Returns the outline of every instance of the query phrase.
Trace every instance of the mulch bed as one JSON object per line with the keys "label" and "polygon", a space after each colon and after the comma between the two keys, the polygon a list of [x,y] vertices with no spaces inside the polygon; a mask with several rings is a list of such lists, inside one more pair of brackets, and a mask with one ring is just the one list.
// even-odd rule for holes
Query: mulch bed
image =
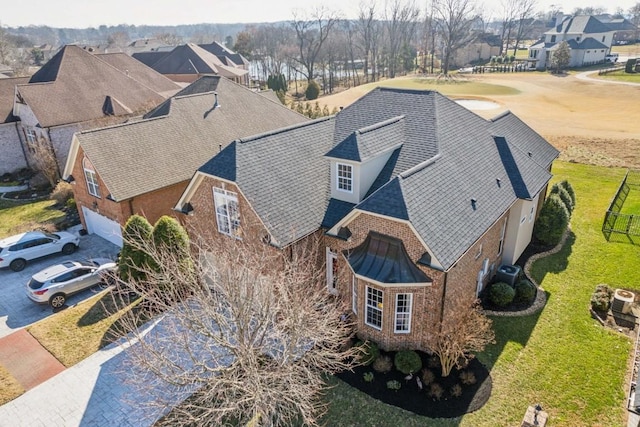
{"label": "mulch bed", "polygon": [[[346,371],[336,375],[341,380],[380,401],[412,412],[421,415],[433,418],[454,418],[474,411],[482,407],[489,399],[492,387],[492,382],[487,369],[476,359],[472,359],[464,371],[473,372],[477,381],[471,385],[463,385],[459,378],[460,371],[454,368],[448,377],[442,378],[440,368],[430,368],[435,375],[435,382],[443,387],[444,393],[439,401],[429,396],[429,385],[425,386],[420,390],[414,377],[410,381],[405,380],[405,374],[393,369],[389,373],[383,374],[374,371],[371,365],[367,366],[359,366],[353,369],[353,372]],[[401,384],[401,388],[396,391],[387,389],[387,383],[391,380],[398,380]],[[450,390],[456,383],[462,387],[462,395],[458,397],[451,396]],[[423,367],[428,367],[429,354],[418,351],[423,363]],[[374,372],[374,378],[373,382],[366,382],[363,375],[368,372]],[[380,352],[389,355],[393,361],[396,352]]]}

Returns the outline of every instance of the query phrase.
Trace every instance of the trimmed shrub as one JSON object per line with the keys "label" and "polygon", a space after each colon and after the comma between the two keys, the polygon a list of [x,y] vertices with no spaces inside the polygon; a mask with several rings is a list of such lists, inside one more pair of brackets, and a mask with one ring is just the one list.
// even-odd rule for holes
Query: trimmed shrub
{"label": "trimmed shrub", "polygon": [[431,384],[435,379],[435,375],[433,371],[427,368],[426,368],[421,371],[421,379],[422,381],[425,386]]}
{"label": "trimmed shrub", "polygon": [[305,96],[307,100],[314,100],[318,98],[320,92],[320,88],[318,84],[315,80],[309,80],[308,85],[305,92]]}
{"label": "trimmed shrub", "polygon": [[372,368],[377,372],[382,373],[386,373],[390,372],[393,367],[393,363],[390,356],[385,355],[380,355],[373,363]]}
{"label": "trimmed shrub", "polygon": [[165,250],[169,253],[174,255],[181,260],[189,257],[189,239],[185,230],[175,218],[164,215],[158,219],[153,228],[152,237],[154,243],[158,249]]}
{"label": "trimmed shrub", "polygon": [[610,309],[611,303],[611,299],[613,295],[613,290],[606,285],[600,283],[596,288],[590,299],[591,305],[594,311],[606,312]]}
{"label": "trimmed shrub", "polygon": [[74,198],[71,198],[66,201],[65,206],[68,210],[71,210],[76,209],[77,206]]}
{"label": "trimmed shrub", "polygon": [[536,287],[532,283],[527,280],[522,280],[515,285],[515,296],[514,300],[519,303],[531,303],[535,299],[536,293]]}
{"label": "trimmed shrub", "polygon": [[565,189],[571,198],[572,204],[575,208],[576,201],[576,197],[575,192],[571,185],[567,180],[564,180],[559,183],[560,187]]}
{"label": "trimmed shrub", "polygon": [[119,274],[121,279],[126,282],[131,279],[138,280],[143,280],[146,276],[144,271],[148,266],[150,260],[148,254],[142,249],[148,246],[152,240],[152,236],[153,228],[146,218],[136,214],[131,216],[127,221],[123,230],[123,246],[120,253],[119,264]]}
{"label": "trimmed shrub", "polygon": [[401,384],[399,381],[395,380],[391,380],[386,383],[388,389],[391,390],[397,391],[398,390],[401,388]]}
{"label": "trimmed shrub", "polygon": [[464,371],[459,374],[459,377],[462,383],[466,385],[471,385],[476,384],[477,380],[473,372],[469,371]]}
{"label": "trimmed shrub", "polygon": [[372,372],[367,372],[363,374],[363,378],[365,382],[373,382],[374,378],[374,373]]}
{"label": "trimmed shrub", "polygon": [[534,235],[537,240],[547,245],[557,245],[560,241],[569,223],[569,214],[565,205],[558,195],[552,194],[545,200],[539,216],[534,228]]}
{"label": "trimmed shrub", "polygon": [[443,388],[440,384],[436,383],[432,383],[429,387],[428,395],[435,400],[440,400],[442,397],[444,393],[444,389]]}
{"label": "trimmed shrub", "polygon": [[509,284],[502,282],[499,282],[492,284],[489,290],[489,298],[492,303],[500,307],[504,307],[510,304],[514,299],[516,291]]}
{"label": "trimmed shrub", "polygon": [[403,350],[396,353],[394,361],[394,364],[397,370],[405,374],[412,374],[418,372],[422,367],[422,362],[420,356],[415,351],[409,350]]}
{"label": "trimmed shrub", "polygon": [[372,364],[379,356],[380,352],[378,347],[376,343],[372,341],[367,340],[366,342],[362,341],[357,341],[356,345],[359,349],[359,354],[358,361],[362,364],[366,366]]}
{"label": "trimmed shrub", "polygon": [[558,195],[566,207],[570,216],[572,214],[574,205],[573,206],[573,201],[571,197],[564,187],[562,187],[557,183],[552,186],[549,194],[554,194]]}
{"label": "trimmed shrub", "polygon": [[450,392],[451,396],[456,397],[456,398],[461,396],[462,394],[462,388],[460,384],[454,384],[456,385],[452,386]]}
{"label": "trimmed shrub", "polygon": [[73,198],[73,189],[72,185],[64,181],[59,181],[55,187],[50,195],[50,199],[54,200],[58,206],[66,206],[68,200]]}

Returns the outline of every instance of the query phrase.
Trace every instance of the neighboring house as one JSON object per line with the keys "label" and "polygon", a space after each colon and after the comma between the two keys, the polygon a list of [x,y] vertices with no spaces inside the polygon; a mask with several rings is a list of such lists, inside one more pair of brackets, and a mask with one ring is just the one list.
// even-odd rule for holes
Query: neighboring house
{"label": "neighboring house", "polygon": [[475,40],[456,50],[453,58],[452,65],[455,67],[467,65],[473,63],[491,59],[491,57],[498,56],[500,52],[500,38],[495,35],[485,33],[483,34],[479,34]]}
{"label": "neighboring house", "polygon": [[569,67],[580,67],[605,62],[605,56],[609,54],[616,30],[616,27],[601,21],[596,16],[586,15],[566,16],[552,29],[546,32],[543,39],[532,45],[529,49],[529,62],[532,68],[543,69],[551,67],[551,62],[553,53],[563,41],[567,42],[570,48],[571,56]]}
{"label": "neighboring house", "polygon": [[169,51],[138,52],[131,56],[176,82],[185,82],[189,83],[204,75],[218,75],[229,79],[241,84],[248,85],[248,64],[243,63],[237,64],[231,58],[238,60],[243,57],[230,51],[225,54],[217,55],[208,50],[220,51],[216,44],[204,45],[200,46],[192,43],[187,44],[178,46]]}
{"label": "neighboring house", "polygon": [[24,149],[27,164],[31,164],[32,145],[38,140],[48,141],[54,150],[61,172],[65,164],[72,136],[75,132],[124,120],[128,117],[141,114],[153,108],[180,89],[177,84],[124,54],[95,55],[75,45],[68,45],[63,48],[25,83],[16,85],[12,114],[20,119],[20,134],[25,142]]}
{"label": "neighboring house", "polygon": [[357,323],[359,337],[375,340],[385,350],[408,348],[429,350],[433,332],[449,311],[473,301],[501,264],[514,264],[530,242],[535,218],[544,198],[550,177],[550,167],[559,152],[509,111],[489,122],[436,92],[385,88],[377,88],[334,116],[234,141],[200,168],[176,205],[190,231],[203,239],[222,239],[230,244],[236,239],[268,244],[286,253],[319,238],[327,257],[322,267],[326,272],[327,290],[347,302]]}
{"label": "neighboring house", "polygon": [[22,142],[21,133],[22,130],[19,122],[19,118],[13,115],[13,102],[15,95],[15,86],[21,84],[28,82],[29,77],[17,77],[15,78],[0,78],[0,175],[13,172],[22,168],[27,168],[27,164]]}
{"label": "neighboring house", "polygon": [[236,138],[307,121],[307,118],[285,107],[272,96],[265,97],[227,79],[216,76],[208,76],[200,79],[150,112],[141,120],[110,127],[77,133],[74,137],[63,177],[74,184],[74,196],[83,225],[88,232],[97,234],[118,245],[122,245],[121,227],[132,214],[143,214],[152,224],[162,215],[174,214],[172,208],[198,167]]}
{"label": "neighboring house", "polygon": [[613,45],[622,43],[629,44],[635,43],[638,36],[638,29],[630,20],[623,18],[616,18],[609,14],[596,15],[597,19],[606,24],[615,31],[613,41]]}

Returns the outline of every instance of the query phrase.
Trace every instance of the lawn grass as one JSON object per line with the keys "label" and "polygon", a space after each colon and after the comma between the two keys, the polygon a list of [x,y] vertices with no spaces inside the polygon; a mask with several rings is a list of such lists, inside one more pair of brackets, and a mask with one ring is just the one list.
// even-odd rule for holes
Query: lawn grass
{"label": "lawn grass", "polygon": [[592,76],[600,79],[607,80],[614,80],[619,81],[636,83],[640,83],[640,73],[636,73],[632,74],[627,73],[623,70],[619,70],[617,71],[601,75],[593,74]]}
{"label": "lawn grass", "polygon": [[112,342],[117,336],[118,320],[123,314],[136,305],[136,302],[122,308],[116,308],[109,291],[104,291],[82,303],[51,316],[26,328],[30,333],[52,354],[66,367],[72,366]]}
{"label": "lawn grass", "polygon": [[632,44],[616,46],[612,46],[611,48],[611,52],[614,53],[618,53],[622,55],[628,55],[633,57],[636,55],[640,57],[640,44],[636,43],[637,44]]}
{"label": "lawn grass", "polygon": [[623,426],[625,412],[627,363],[633,345],[628,337],[604,328],[591,318],[588,310],[590,296],[597,284],[606,283],[614,287],[640,288],[640,271],[637,267],[640,256],[640,246],[622,243],[608,243],[601,232],[603,216],[626,170],[556,161],[553,168],[554,182],[567,179],[576,191],[577,203],[572,219],[572,234],[561,251],[534,264],[532,273],[548,294],[548,301],[543,311],[535,315],[517,318],[493,318],[497,341],[478,356],[491,370],[493,389],[489,402],[477,412],[453,420],[435,420],[415,416],[373,400],[340,382],[328,394],[331,404],[325,419],[327,425],[389,426],[412,425],[497,427],[519,425],[528,405],[540,403],[550,416],[549,426]]}
{"label": "lawn grass", "polygon": [[17,381],[4,367],[0,365],[0,406],[14,399],[23,393],[24,393],[24,390]]}
{"label": "lawn grass", "polygon": [[55,223],[63,219],[66,214],[54,207],[56,201],[50,200],[21,202],[17,201],[0,200],[0,239],[15,234],[17,228],[33,225],[31,229],[44,223]]}

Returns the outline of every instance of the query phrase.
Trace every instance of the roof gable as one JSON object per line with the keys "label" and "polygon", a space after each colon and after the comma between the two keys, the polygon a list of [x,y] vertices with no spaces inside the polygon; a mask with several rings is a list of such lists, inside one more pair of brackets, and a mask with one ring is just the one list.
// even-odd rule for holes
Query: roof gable
{"label": "roof gable", "polygon": [[78,142],[94,166],[115,200],[120,201],[189,180],[197,169],[234,140],[246,135],[250,135],[293,124],[308,121],[305,117],[242,86],[223,78],[217,84],[218,103],[216,108],[216,96],[211,92],[171,98],[159,111],[163,113],[138,121],[76,134]]}
{"label": "roof gable", "polygon": [[17,90],[34,113],[42,127],[47,127],[93,120],[104,116],[103,108],[106,96],[111,96],[132,111],[147,109],[156,105],[164,100],[163,96],[93,54],[73,45],[68,45],[63,48],[41,69],[42,73],[36,73],[31,79],[29,84],[18,85]]}
{"label": "roof gable", "polygon": [[402,144],[404,140],[404,116],[398,116],[367,127],[356,130],[341,142],[331,149],[325,156],[330,157],[360,162],[363,162]]}

